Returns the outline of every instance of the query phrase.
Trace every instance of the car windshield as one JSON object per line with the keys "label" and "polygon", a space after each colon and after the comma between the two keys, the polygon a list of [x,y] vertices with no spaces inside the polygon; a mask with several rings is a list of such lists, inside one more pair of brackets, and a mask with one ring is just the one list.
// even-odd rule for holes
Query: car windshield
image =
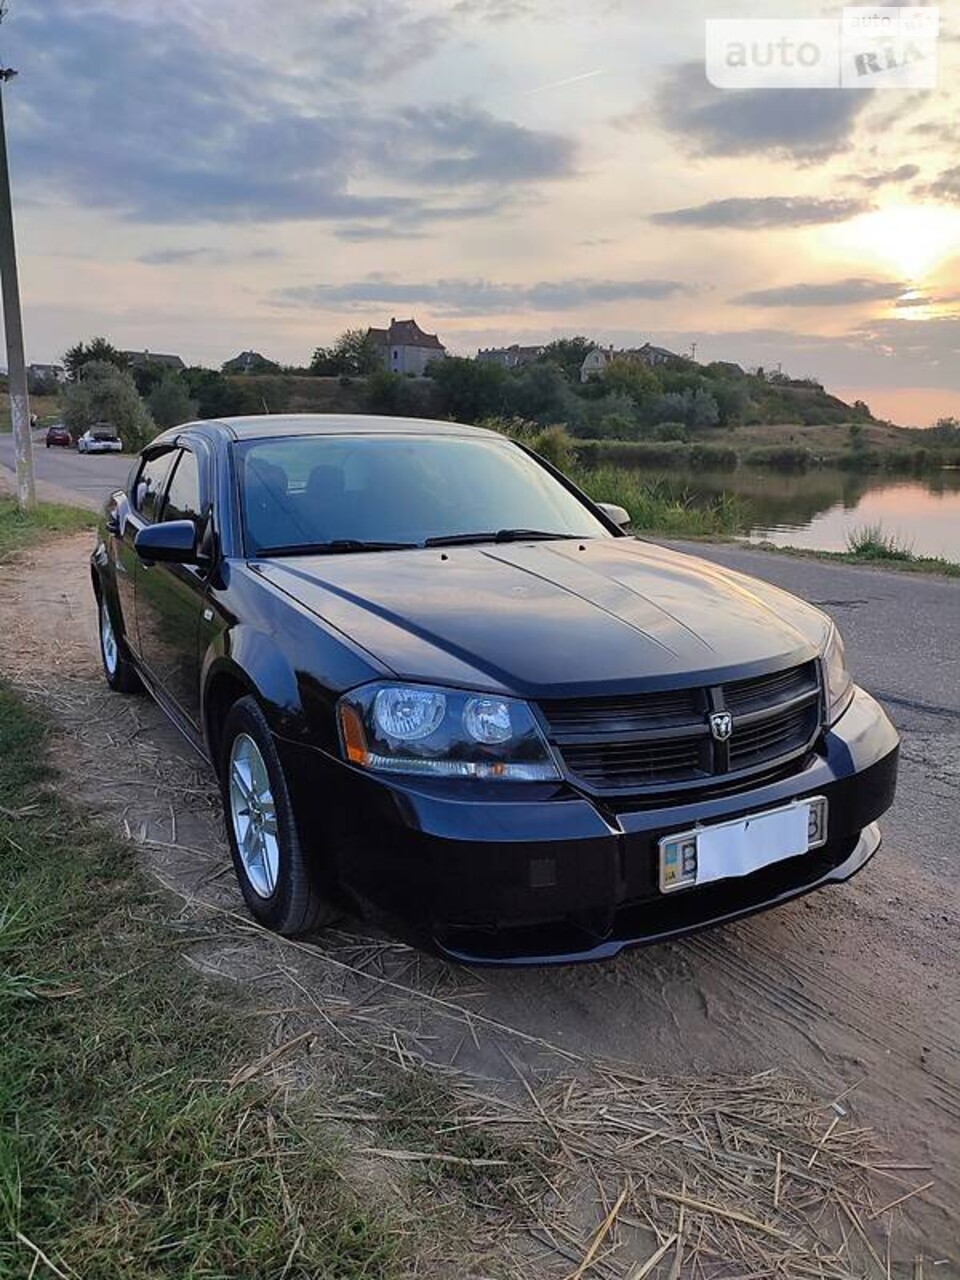
{"label": "car windshield", "polygon": [[552,537],[612,537],[604,525],[540,464],[508,440],[461,436],[373,435],[369,436],[306,436],[256,441],[238,445],[245,540],[247,553],[294,553],[299,549],[345,551],[425,545],[428,541],[507,541],[511,536]]}

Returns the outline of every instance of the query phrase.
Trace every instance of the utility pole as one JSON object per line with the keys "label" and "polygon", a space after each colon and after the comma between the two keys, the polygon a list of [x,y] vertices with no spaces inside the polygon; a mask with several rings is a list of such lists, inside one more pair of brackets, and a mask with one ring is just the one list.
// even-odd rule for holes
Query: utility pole
{"label": "utility pole", "polygon": [[[32,444],[16,254],[3,109],[3,86],[17,74],[12,68],[0,68],[0,279],[2,283],[2,300],[7,354],[12,433],[15,447],[18,503],[21,510],[27,510],[36,505]],[[0,23],[5,13],[6,4],[0,2]]]}

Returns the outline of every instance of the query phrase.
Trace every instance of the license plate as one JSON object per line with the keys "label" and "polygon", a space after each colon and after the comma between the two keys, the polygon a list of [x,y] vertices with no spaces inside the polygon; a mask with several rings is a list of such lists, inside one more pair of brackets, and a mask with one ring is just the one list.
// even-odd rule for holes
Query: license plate
{"label": "license plate", "polygon": [[659,841],[660,889],[665,893],[729,878],[745,876],[764,867],[822,846],[827,840],[828,803],[825,797],[814,797],[733,821],[703,826],[665,837]]}

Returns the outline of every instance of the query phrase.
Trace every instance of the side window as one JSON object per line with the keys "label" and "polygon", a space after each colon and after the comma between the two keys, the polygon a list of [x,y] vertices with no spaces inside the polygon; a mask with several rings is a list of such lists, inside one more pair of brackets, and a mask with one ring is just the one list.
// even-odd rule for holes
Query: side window
{"label": "side window", "polygon": [[160,454],[147,457],[141,466],[133,491],[133,507],[145,519],[152,522],[157,519],[158,505],[170,466],[174,456],[174,451],[169,450]]}
{"label": "side window", "polygon": [[201,515],[200,476],[197,456],[185,448],[180,454],[167,490],[167,495],[162,514],[162,520],[180,520],[189,519],[199,523]]}

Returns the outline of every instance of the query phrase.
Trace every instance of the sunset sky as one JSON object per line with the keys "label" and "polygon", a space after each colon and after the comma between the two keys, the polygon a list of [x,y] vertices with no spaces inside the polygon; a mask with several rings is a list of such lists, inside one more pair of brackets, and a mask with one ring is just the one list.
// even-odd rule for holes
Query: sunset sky
{"label": "sunset sky", "polygon": [[455,353],[576,333],[622,346],[652,341],[706,360],[727,359],[818,377],[837,394],[867,399],[875,412],[914,426],[960,411],[960,5],[940,5],[939,89],[715,90],[704,77],[704,19],[719,17],[819,17],[838,11],[797,0],[670,0],[210,0],[14,0],[0,33],[3,60],[21,73],[5,91],[29,361],[55,361],[72,341],[103,333],[120,347],[176,352],[187,361],[217,365],[246,347],[283,362],[301,363],[344,328],[413,315]]}

